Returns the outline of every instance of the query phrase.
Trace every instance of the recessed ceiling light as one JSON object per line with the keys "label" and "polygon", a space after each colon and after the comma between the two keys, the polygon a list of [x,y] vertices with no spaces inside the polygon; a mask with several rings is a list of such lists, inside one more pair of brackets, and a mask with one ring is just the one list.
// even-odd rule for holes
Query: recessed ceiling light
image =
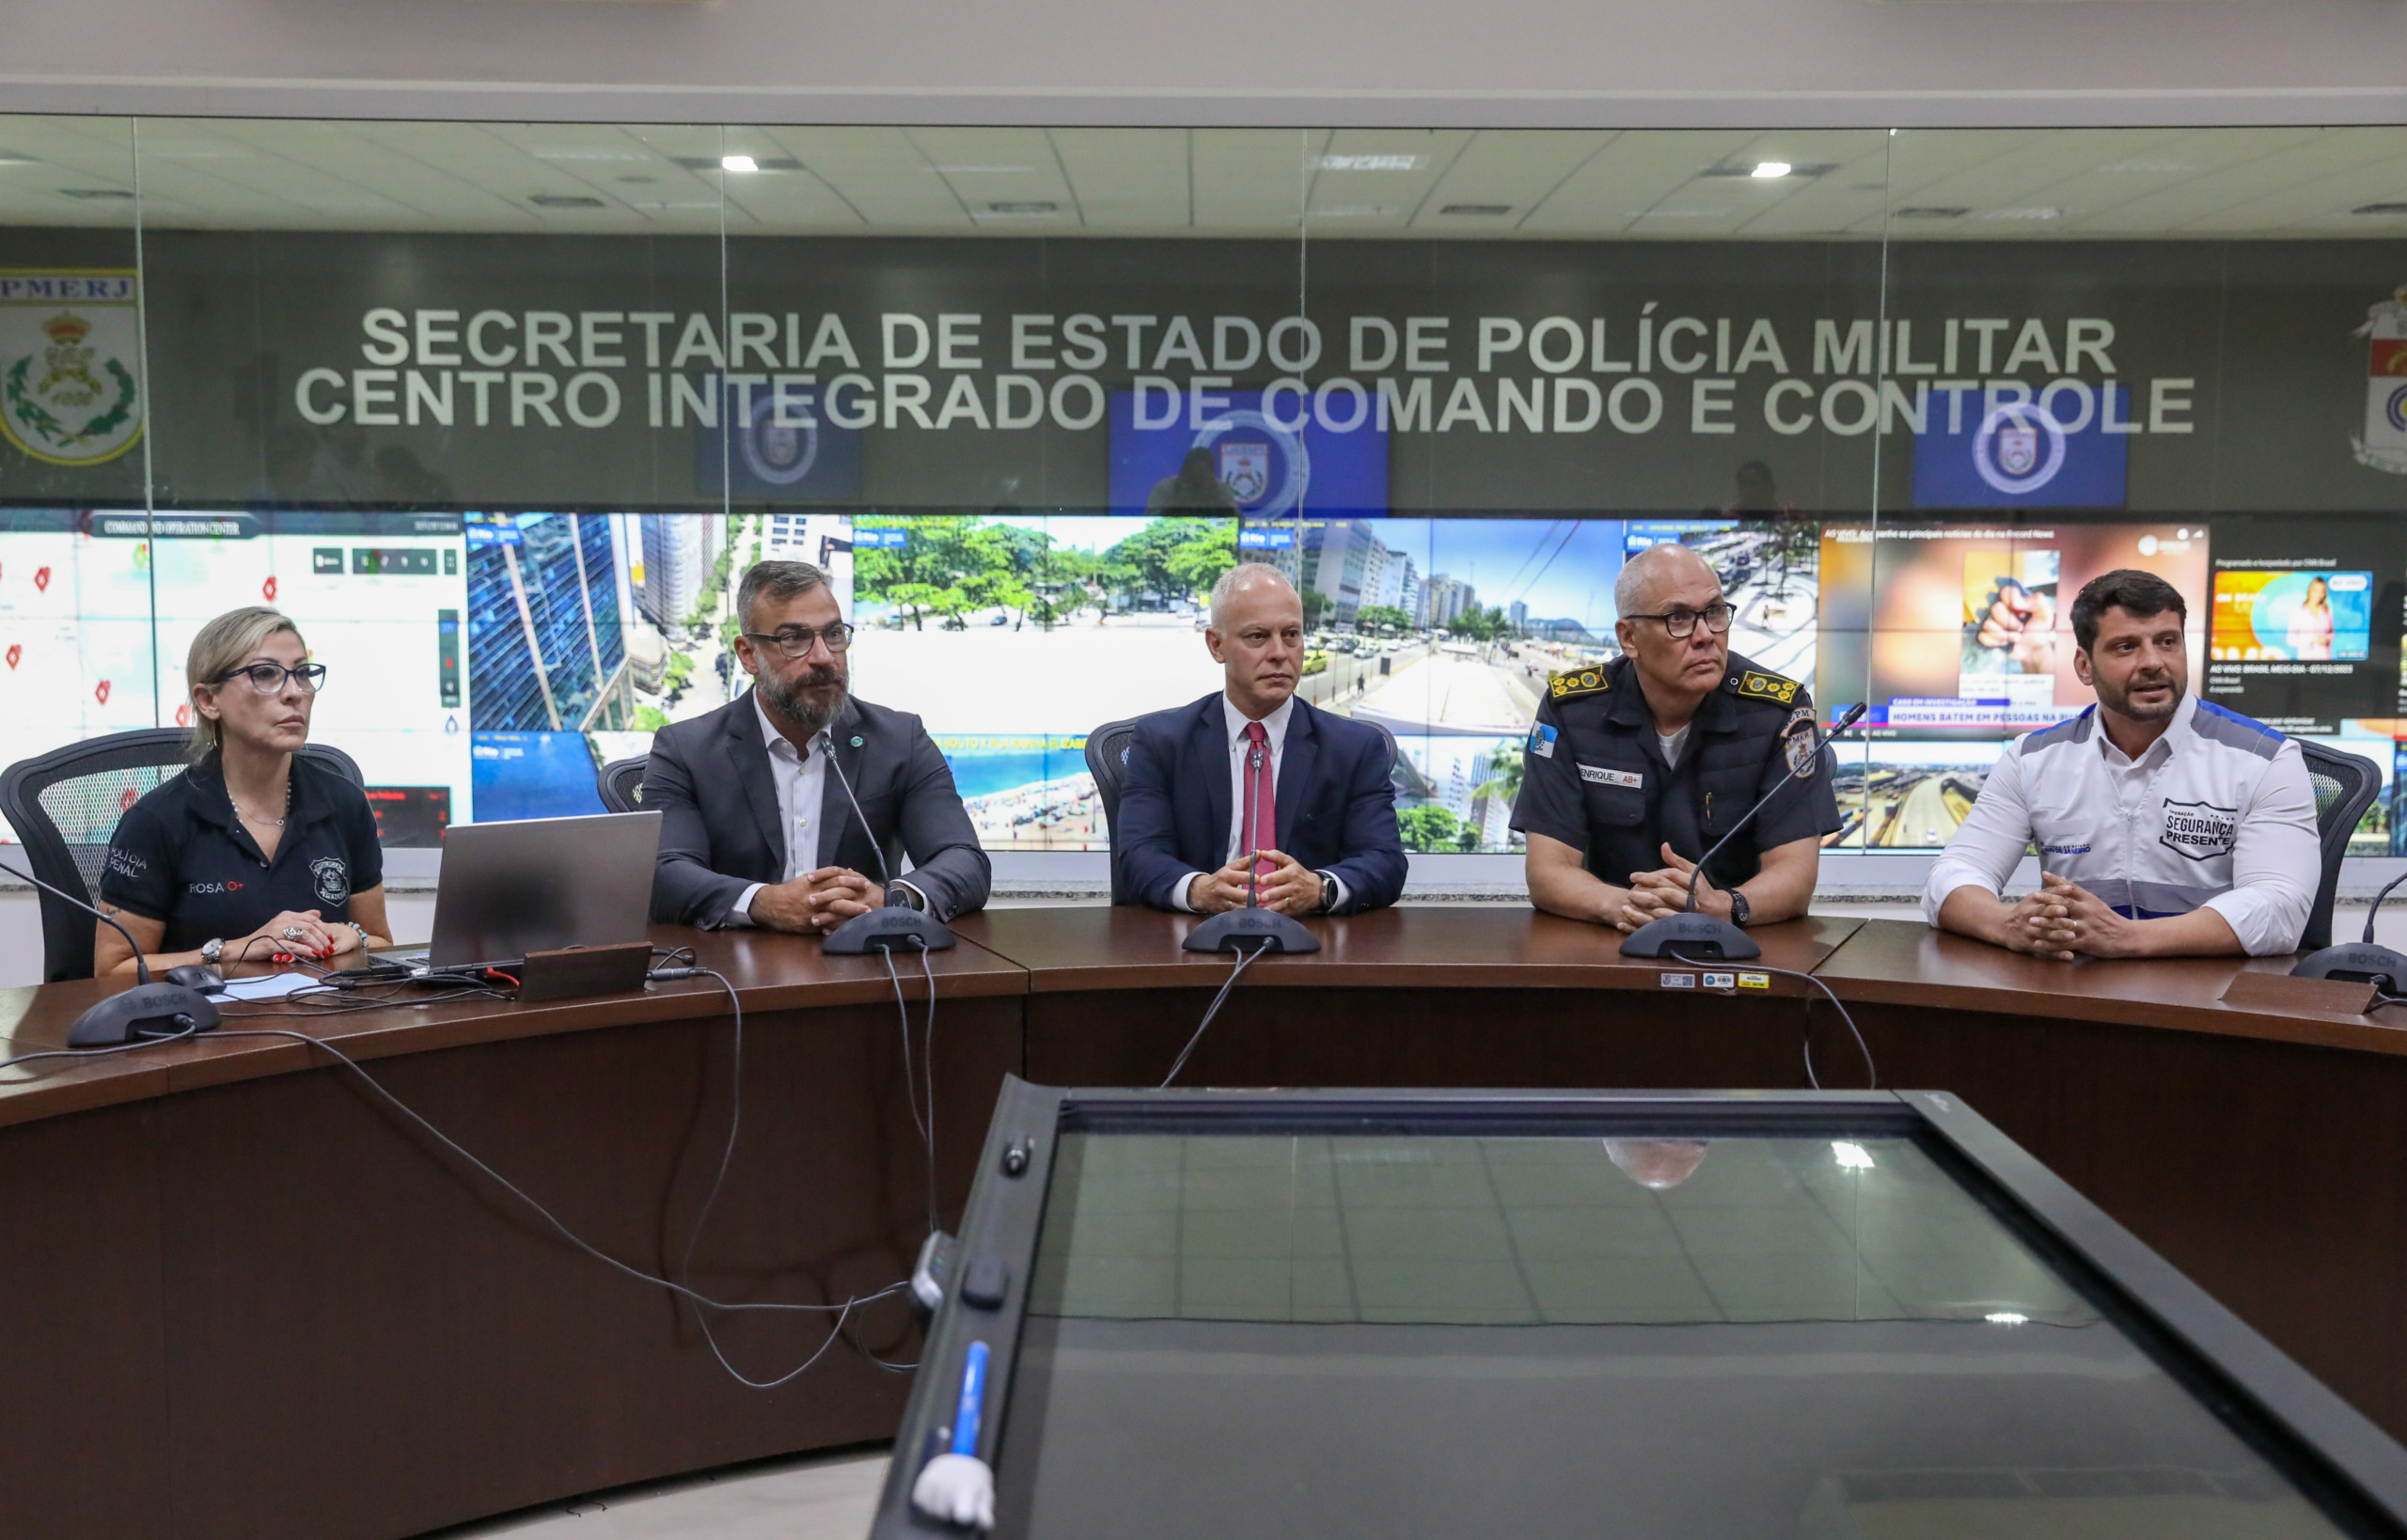
{"label": "recessed ceiling light", "polygon": [[2394,217],[2407,215],[2407,202],[2376,202],[2356,207],[2350,212],[2355,215],[2384,217]]}
{"label": "recessed ceiling light", "polygon": [[134,196],[131,191],[99,188],[60,188],[59,192],[65,196],[87,200],[132,200]]}
{"label": "recessed ceiling light", "polygon": [[[683,156],[670,157],[674,164],[690,170],[707,172],[792,172],[802,170],[801,162],[791,158],[767,157],[745,155],[705,157]],[[739,166],[736,162],[747,163]]]}
{"label": "recessed ceiling light", "polygon": [[1756,164],[1750,172],[1751,177],[1759,180],[1774,180],[1787,177],[1791,174],[1793,167],[1791,163],[1781,161],[1764,161]]}
{"label": "recessed ceiling light", "polygon": [[0,165],[23,165],[38,164],[33,157],[5,149],[0,149]]}
{"label": "recessed ceiling light", "polygon": [[987,212],[992,214],[1004,216],[1033,217],[1050,216],[1058,212],[1058,205],[1052,201],[1030,200],[993,202],[988,204]]}
{"label": "recessed ceiling light", "polygon": [[1390,216],[1397,212],[1393,207],[1363,204],[1343,204],[1311,208],[1306,211],[1306,218],[1371,218]]}
{"label": "recessed ceiling light", "polygon": [[1710,167],[1700,173],[1703,177],[1772,181],[1793,178],[1817,178],[1837,169],[1835,163],[1801,163],[1767,160],[1756,162],[1726,163]]}
{"label": "recessed ceiling light", "polygon": [[623,184],[651,184],[658,179],[643,175],[620,176],[616,181]]}
{"label": "recessed ceiling light", "polygon": [[1933,220],[1950,220],[1963,217],[1972,212],[1968,206],[1906,206],[1896,210],[1894,216],[1899,219]]}
{"label": "recessed ceiling light", "polygon": [[2063,217],[2068,211],[2055,207],[2022,207],[1988,210],[1977,216],[1982,219],[1999,221],[2048,221]]}
{"label": "recessed ceiling light", "polygon": [[2022,1312],[2010,1311],[1998,1311],[1986,1313],[1983,1320],[1990,1324],[2010,1327],[2027,1324],[2028,1316]]}
{"label": "recessed ceiling light", "polygon": [[1440,212],[1445,215],[1467,216],[1501,216],[1510,213],[1512,205],[1502,204],[1488,204],[1460,203],[1442,206]]}
{"label": "recessed ceiling light", "polygon": [[588,196],[556,195],[533,195],[528,201],[535,206],[558,209],[595,209],[607,207],[606,201],[600,198]]}
{"label": "recessed ceiling light", "polygon": [[1317,167],[1325,171],[1410,171],[1422,168],[1426,164],[1425,157],[1410,154],[1329,154],[1318,157]]}

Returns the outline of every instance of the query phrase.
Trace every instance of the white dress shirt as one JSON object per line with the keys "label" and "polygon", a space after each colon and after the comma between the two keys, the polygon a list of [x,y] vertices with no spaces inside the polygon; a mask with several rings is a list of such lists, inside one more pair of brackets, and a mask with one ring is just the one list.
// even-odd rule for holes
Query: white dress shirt
{"label": "white dress shirt", "polygon": [[2249,955],[2282,955],[2297,948],[2320,880],[2321,861],[2313,793],[2298,744],[2245,717],[2186,695],[2164,732],[2135,761],[2123,754],[2097,723],[2095,705],[2070,720],[2015,740],[1992,769],[1965,822],[1930,872],[1922,904],[1927,920],[1934,926],[1946,897],[1966,886],[1998,896],[2029,846],[2037,844],[2042,870],[2070,879],[2131,918],[2159,918],[2213,908],[2226,920]]}
{"label": "white dress shirt", "polygon": [[[1246,729],[1251,721],[1224,693],[1221,699],[1228,736],[1229,770],[1232,794],[1230,830],[1224,860],[1235,861],[1251,847],[1244,819],[1249,740]],[[1266,739],[1275,797],[1283,758],[1284,738],[1296,703],[1292,695],[1261,721]],[[1201,872],[1194,872],[1172,888],[1172,897],[1179,909],[1194,912],[1188,890]],[[1263,841],[1266,848],[1278,848],[1275,809],[1263,810],[1260,821],[1275,838]],[[1345,886],[1332,873],[1322,873],[1324,880],[1333,886],[1332,908],[1345,903]]]}
{"label": "white dress shirt", "polygon": [[[816,869],[823,801],[826,777],[826,755],[823,752],[805,757],[767,716],[756,690],[751,697],[764,740],[769,770],[779,807],[785,845],[785,863],[781,880],[787,881]],[[726,919],[727,925],[752,926],[749,904],[764,884],[754,883],[743,891]]]}

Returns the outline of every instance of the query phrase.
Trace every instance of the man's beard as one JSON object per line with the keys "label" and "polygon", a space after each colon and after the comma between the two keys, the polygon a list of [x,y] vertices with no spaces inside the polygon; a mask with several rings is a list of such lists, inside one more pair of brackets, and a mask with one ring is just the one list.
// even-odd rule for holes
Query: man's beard
{"label": "man's beard", "polygon": [[[814,666],[791,684],[774,671],[765,670],[755,676],[755,687],[769,708],[814,735],[830,725],[842,711],[846,699],[843,676],[835,666]],[[799,693],[803,686],[835,684],[839,690],[826,706],[813,706]]]}
{"label": "man's beard", "polygon": [[2111,691],[2100,678],[2095,683],[2101,704],[2131,720],[2144,722],[2169,720],[2180,705],[2186,693],[2179,684],[2169,679],[2134,680],[2132,684],[2164,683],[2173,685],[2168,702],[2162,708],[2138,709],[2132,704],[2130,687]]}

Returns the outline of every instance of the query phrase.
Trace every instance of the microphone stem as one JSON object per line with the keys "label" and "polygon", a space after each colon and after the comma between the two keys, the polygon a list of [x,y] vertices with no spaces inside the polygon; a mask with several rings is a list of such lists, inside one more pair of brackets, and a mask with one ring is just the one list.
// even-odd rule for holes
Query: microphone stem
{"label": "microphone stem", "polygon": [[131,950],[137,972],[137,983],[147,985],[153,982],[140,946],[130,931],[115,919],[97,907],[27,873],[0,862],[0,870],[88,912],[118,932]]}

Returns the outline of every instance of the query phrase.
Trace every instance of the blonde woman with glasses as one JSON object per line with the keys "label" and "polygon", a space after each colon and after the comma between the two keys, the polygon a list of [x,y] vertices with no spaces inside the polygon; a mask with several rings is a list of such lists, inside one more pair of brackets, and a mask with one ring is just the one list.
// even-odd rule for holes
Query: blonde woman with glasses
{"label": "blonde woman with glasses", "polygon": [[[137,801],[123,816],[112,840],[100,887],[100,904],[136,937],[152,969],[197,962],[228,967],[285,954],[323,961],[390,944],[376,823],[362,790],[335,770],[300,755],[326,668],[311,661],[294,622],[275,609],[252,605],[212,619],[195,637],[186,659],[196,763]],[[135,961],[113,927],[96,926],[95,974],[133,973]]]}

